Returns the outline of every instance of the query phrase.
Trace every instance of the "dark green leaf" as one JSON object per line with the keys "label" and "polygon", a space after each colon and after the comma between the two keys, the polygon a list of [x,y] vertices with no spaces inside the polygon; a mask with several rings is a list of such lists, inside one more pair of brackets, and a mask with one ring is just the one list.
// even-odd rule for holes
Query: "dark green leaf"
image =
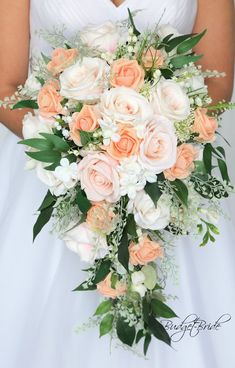
{"label": "dark green leaf", "polygon": [[136,227],[136,223],[134,217],[134,215],[133,214],[129,214],[127,219],[127,223],[126,228],[128,234],[134,237],[137,237]]}
{"label": "dark green leaf", "polygon": [[138,344],[140,340],[144,337],[144,331],[143,330],[139,330],[137,334],[136,335],[135,343]]}
{"label": "dark green leaf", "polygon": [[207,231],[204,236],[203,239],[202,244],[201,242],[200,247],[202,247],[206,245],[208,243],[209,239],[209,232]]}
{"label": "dark green leaf", "polygon": [[51,150],[53,148],[53,144],[50,142],[42,138],[34,138],[30,139],[22,140],[17,144],[21,144],[40,150],[40,151],[47,150]]}
{"label": "dark green leaf", "polygon": [[76,291],[90,291],[95,290],[97,289],[96,285],[93,284],[88,286],[89,287],[84,286],[86,285],[86,282],[83,282],[83,283],[79,285],[79,286],[72,290],[73,292]]}
{"label": "dark green leaf", "polygon": [[117,281],[118,281],[118,275],[117,274],[113,272],[111,276],[111,288],[115,289]]}
{"label": "dark green leaf", "polygon": [[145,322],[148,322],[149,317],[150,313],[150,304],[148,302],[146,298],[143,298],[142,304],[143,318]]}
{"label": "dark green leaf", "polygon": [[50,150],[44,150],[46,151],[32,152],[26,152],[27,155],[33,159],[43,162],[52,163],[61,159],[61,155],[59,152]]}
{"label": "dark green leaf", "polygon": [[53,171],[57,168],[56,167],[60,166],[60,162],[61,158],[60,156],[58,159],[53,162],[54,163],[50,165],[45,167],[45,170],[52,171]]}
{"label": "dark green leaf", "polygon": [[82,213],[86,214],[91,207],[92,206],[90,201],[88,200],[84,191],[82,190],[78,190],[76,197],[76,201],[78,206]]}
{"label": "dark green leaf", "polygon": [[94,284],[96,284],[104,280],[107,275],[109,274],[111,265],[111,261],[110,260],[106,260],[101,262],[97,270],[96,275],[93,281]]}
{"label": "dark green leaf", "polygon": [[36,101],[32,100],[24,100],[17,102],[12,108],[12,110],[26,108],[34,109],[38,109],[38,105]]}
{"label": "dark green leaf", "polygon": [[106,313],[110,311],[112,307],[112,301],[110,300],[106,300],[104,301],[100,304],[96,310],[95,315],[101,315]]}
{"label": "dark green leaf", "polygon": [[151,336],[150,334],[146,334],[144,342],[144,355],[146,356],[151,340]]}
{"label": "dark green leaf", "polygon": [[158,201],[161,196],[161,190],[160,190],[157,182],[153,183],[147,183],[144,189],[145,191],[150,197],[154,203],[156,205]]}
{"label": "dark green leaf", "polygon": [[187,207],[188,203],[188,189],[187,187],[181,180],[177,179],[174,181],[170,182],[170,184],[172,187],[175,193],[181,202]]}
{"label": "dark green leaf", "polygon": [[133,29],[133,32],[135,36],[139,36],[141,34],[137,29],[134,22],[132,14],[129,8],[128,7],[128,11],[129,19],[130,23]]}
{"label": "dark green leaf", "polygon": [[80,112],[83,106],[83,103],[82,102],[78,102],[78,103],[75,109],[75,112]]}
{"label": "dark green leaf", "polygon": [[173,310],[164,303],[161,301],[157,299],[152,299],[151,304],[151,305],[154,315],[158,317],[171,318],[177,317],[177,316]]}
{"label": "dark green leaf", "polygon": [[66,43],[64,44],[66,48],[67,49],[71,49],[71,46]]}
{"label": "dark green leaf", "polygon": [[70,147],[68,143],[62,138],[54,134],[44,133],[40,133],[40,135],[47,139],[50,143],[52,143],[55,149],[60,152],[66,152],[68,151]]}
{"label": "dark green leaf", "polygon": [[117,331],[117,335],[120,340],[125,344],[129,346],[132,346],[135,340],[136,331],[134,326],[128,326],[130,325],[126,322],[125,322],[124,318],[120,317],[119,317],[117,321],[116,327]]}
{"label": "dark green leaf", "polygon": [[204,148],[203,153],[203,159],[204,165],[206,169],[206,172],[211,175],[212,167],[212,147],[210,143],[207,143]]}
{"label": "dark green leaf", "polygon": [[118,249],[118,259],[119,261],[128,272],[129,269],[129,256],[128,241],[128,237],[126,229],[124,229],[123,233]]}
{"label": "dark green leaf", "polygon": [[100,324],[100,337],[101,337],[106,334],[110,332],[112,330],[114,317],[112,314],[107,314],[102,320]]}
{"label": "dark green leaf", "polygon": [[170,52],[180,44],[187,39],[188,39],[193,36],[190,34],[185,34],[187,35],[183,35],[172,38],[169,42],[164,40],[166,39],[166,38],[162,41],[166,41],[164,43],[168,42],[167,43],[169,44],[165,47],[165,49],[168,53]]}
{"label": "dark green leaf", "polygon": [[47,194],[46,195],[43,200],[43,201],[38,210],[39,211],[41,211],[55,204],[56,200],[56,198],[52,195],[50,191],[48,190]]}
{"label": "dark green leaf", "polygon": [[156,338],[166,343],[166,344],[171,345],[171,339],[169,335],[164,327],[161,323],[157,321],[153,315],[150,315],[148,322],[148,326],[150,330]]}
{"label": "dark green leaf", "polygon": [[205,30],[199,34],[196,35],[182,42],[177,48],[177,53],[179,54],[183,54],[189,51],[198,44],[198,43],[205,34],[206,32],[206,30]]}
{"label": "dark green leaf", "polygon": [[38,76],[35,77],[41,85],[42,87],[45,83],[45,80],[42,78]]}
{"label": "dark green leaf", "polygon": [[181,68],[185,65],[187,65],[192,62],[195,62],[202,58],[203,55],[202,54],[200,55],[191,55],[179,56],[173,57],[170,61],[174,68]]}
{"label": "dark green leaf", "polygon": [[41,211],[33,228],[33,241],[35,240],[37,236],[45,225],[47,224],[50,219],[53,212],[53,207],[48,207]]}
{"label": "dark green leaf", "polygon": [[221,175],[224,181],[228,182],[226,183],[230,182],[230,178],[229,178],[227,166],[224,160],[220,159],[218,159],[218,164]]}
{"label": "dark green leaf", "polygon": [[173,75],[173,71],[170,69],[161,69],[161,73],[164,78],[167,79],[171,79]]}
{"label": "dark green leaf", "polygon": [[220,146],[216,147],[215,150],[217,151],[217,155],[219,151],[219,154],[223,156],[224,159],[226,159],[226,154],[224,148]]}

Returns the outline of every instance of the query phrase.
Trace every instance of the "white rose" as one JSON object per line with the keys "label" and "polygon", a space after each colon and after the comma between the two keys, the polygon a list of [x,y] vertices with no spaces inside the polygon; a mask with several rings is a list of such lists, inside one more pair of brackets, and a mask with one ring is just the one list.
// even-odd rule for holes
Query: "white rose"
{"label": "white rose", "polygon": [[77,62],[73,65],[65,69],[64,71],[60,76],[61,89],[60,94],[65,97],[68,98],[85,101],[98,99],[103,92],[105,88],[106,80],[106,74],[108,70],[108,64],[104,61],[98,58],[84,57],[83,59]]}
{"label": "white rose", "polygon": [[103,236],[95,232],[91,231],[88,227],[86,223],[83,223],[77,226],[76,226],[70,230],[65,233],[62,238],[65,242],[67,247],[71,250],[76,253],[80,256],[82,261],[93,263],[97,259],[103,258],[107,254],[108,250],[108,246],[106,241],[106,237]]}
{"label": "white rose", "polygon": [[111,52],[115,52],[116,49],[120,40],[121,36],[120,28],[114,23],[108,21],[98,26],[94,25],[89,25],[83,29],[80,33],[81,40],[85,44],[90,48],[97,48],[98,50]]}
{"label": "white rose", "polygon": [[133,202],[129,202],[128,209],[132,211],[134,215],[135,220],[138,226],[145,229],[156,230],[160,230],[165,228],[169,224],[170,220],[170,206],[166,203],[165,198],[161,197],[158,201],[156,207],[148,194],[147,195],[143,189],[142,191],[138,192]]}
{"label": "white rose", "polygon": [[36,97],[38,93],[42,86],[41,85],[39,81],[37,80],[36,75],[35,73],[31,73],[28,77],[25,83],[23,89],[23,93],[24,91],[26,95],[29,95],[33,97],[35,96]]}
{"label": "white rose", "polygon": [[143,284],[145,280],[145,276],[143,272],[141,271],[135,271],[137,272],[133,272],[131,276],[132,284],[131,288],[132,290],[133,291],[139,293],[141,297],[144,297],[145,293],[146,293],[147,289],[144,284]]}
{"label": "white rose", "polygon": [[189,116],[190,112],[190,101],[187,95],[182,88],[177,82],[170,80],[161,80],[156,86],[153,90],[150,96],[150,101],[152,104],[155,113],[162,115],[166,117],[170,120],[174,122],[175,121],[180,121],[185,119]]}
{"label": "white rose", "polygon": [[146,98],[132,89],[124,87],[119,87],[117,88],[113,88],[106,92],[101,96],[100,107],[101,112],[105,121],[105,117],[118,122],[119,121],[131,123],[133,125],[141,127],[145,125],[146,122],[152,118],[153,114],[153,110],[150,103],[148,102]]}
{"label": "white rose", "polygon": [[140,145],[139,160],[140,164],[147,170],[156,174],[158,174],[174,165],[176,161],[177,151],[177,138],[174,127],[170,121],[166,118],[164,116],[156,115],[152,121],[147,124],[145,133],[144,138]]}
{"label": "white rose", "polygon": [[163,39],[167,36],[171,34],[173,35],[172,38],[175,37],[179,36],[180,34],[177,29],[168,24],[163,24],[165,25],[162,25],[158,28],[157,33],[161,39]]}
{"label": "white rose", "polygon": [[36,167],[36,173],[40,181],[41,181],[46,185],[47,185],[52,194],[58,196],[62,195],[66,193],[67,189],[63,182],[56,177],[54,172],[52,171],[47,170],[44,168],[44,164],[40,162],[37,162]]}
{"label": "white rose", "polygon": [[38,134],[41,132],[48,133],[52,133],[53,121],[45,118],[44,118],[39,115],[38,114],[34,116],[32,113],[28,113],[24,116],[23,123],[23,127],[22,132],[24,139],[37,138],[43,138]]}

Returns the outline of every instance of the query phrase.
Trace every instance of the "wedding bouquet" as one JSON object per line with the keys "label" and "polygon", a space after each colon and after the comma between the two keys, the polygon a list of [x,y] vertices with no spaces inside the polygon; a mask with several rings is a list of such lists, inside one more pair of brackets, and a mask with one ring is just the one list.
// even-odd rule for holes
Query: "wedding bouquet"
{"label": "wedding bouquet", "polygon": [[81,260],[88,263],[86,279],[74,291],[95,290],[104,298],[97,308],[94,317],[99,325],[100,335],[110,334],[128,346],[133,346],[143,339],[144,353],[147,352],[152,336],[170,345],[171,340],[160,319],[178,317],[167,304],[164,290],[167,274],[165,265],[170,243],[179,236],[202,234],[201,247],[214,240],[219,231],[216,224],[221,211],[220,203],[233,189],[228,176],[224,148],[215,144],[219,126],[219,114],[225,110],[232,108],[233,104],[223,102],[213,105],[205,83],[205,78],[223,76],[215,71],[202,71],[197,62],[202,56],[191,51],[205,34],[181,35],[169,26],[140,33],[136,28],[131,11],[127,22],[116,23],[108,22],[98,26],[88,26],[72,38],[68,39],[60,32],[42,32],[47,39],[52,41],[53,51],[51,56],[44,55],[34,63],[34,69],[27,81],[10,100],[5,100],[2,105],[13,104],[13,109],[32,108],[35,114],[28,113],[23,120],[23,145],[27,146],[28,168],[34,168],[39,179],[48,186],[48,191],[38,211],[39,215],[34,227],[34,239],[51,217],[54,223],[53,227],[69,248],[80,256]]}

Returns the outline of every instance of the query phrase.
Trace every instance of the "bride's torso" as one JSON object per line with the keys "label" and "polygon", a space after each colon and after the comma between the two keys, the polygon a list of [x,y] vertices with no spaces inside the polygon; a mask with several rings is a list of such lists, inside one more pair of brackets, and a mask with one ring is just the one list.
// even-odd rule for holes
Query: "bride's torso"
{"label": "bride's torso", "polygon": [[160,21],[161,24],[170,24],[176,28],[182,33],[191,33],[195,19],[197,10],[197,0],[125,0],[118,8],[109,0],[31,0],[30,20],[31,34],[31,53],[33,54],[47,50],[47,46],[41,37],[38,36],[37,31],[41,29],[51,29],[55,26],[60,26],[65,25],[67,29],[67,33],[73,34],[85,26],[90,23],[97,24],[101,23],[107,20],[116,21],[126,19],[128,15],[127,8],[133,11],[139,9],[144,9],[136,15],[135,21],[139,29],[142,30],[155,25]]}

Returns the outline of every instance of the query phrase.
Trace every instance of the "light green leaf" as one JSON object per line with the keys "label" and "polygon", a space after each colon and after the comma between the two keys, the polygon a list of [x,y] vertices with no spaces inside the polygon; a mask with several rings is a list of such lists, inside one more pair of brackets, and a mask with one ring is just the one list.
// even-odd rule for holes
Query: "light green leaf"
{"label": "light green leaf", "polygon": [[196,35],[182,42],[177,48],[177,53],[179,54],[183,54],[189,51],[198,44],[198,43],[205,34],[206,32],[206,30],[205,30],[199,34]]}
{"label": "light green leaf", "polygon": [[106,334],[107,334],[112,330],[114,317],[112,314],[107,314],[102,320],[100,324],[100,337],[101,337]]}
{"label": "light green leaf", "polygon": [[152,266],[148,265],[147,265],[143,267],[142,267],[141,271],[143,272],[145,276],[144,284],[148,290],[153,290],[156,284],[157,280],[156,271]]}
{"label": "light green leaf", "polygon": [[104,314],[108,312],[112,309],[112,302],[111,300],[107,300],[105,301],[104,301],[100,304],[96,310],[95,315],[100,315]]}

